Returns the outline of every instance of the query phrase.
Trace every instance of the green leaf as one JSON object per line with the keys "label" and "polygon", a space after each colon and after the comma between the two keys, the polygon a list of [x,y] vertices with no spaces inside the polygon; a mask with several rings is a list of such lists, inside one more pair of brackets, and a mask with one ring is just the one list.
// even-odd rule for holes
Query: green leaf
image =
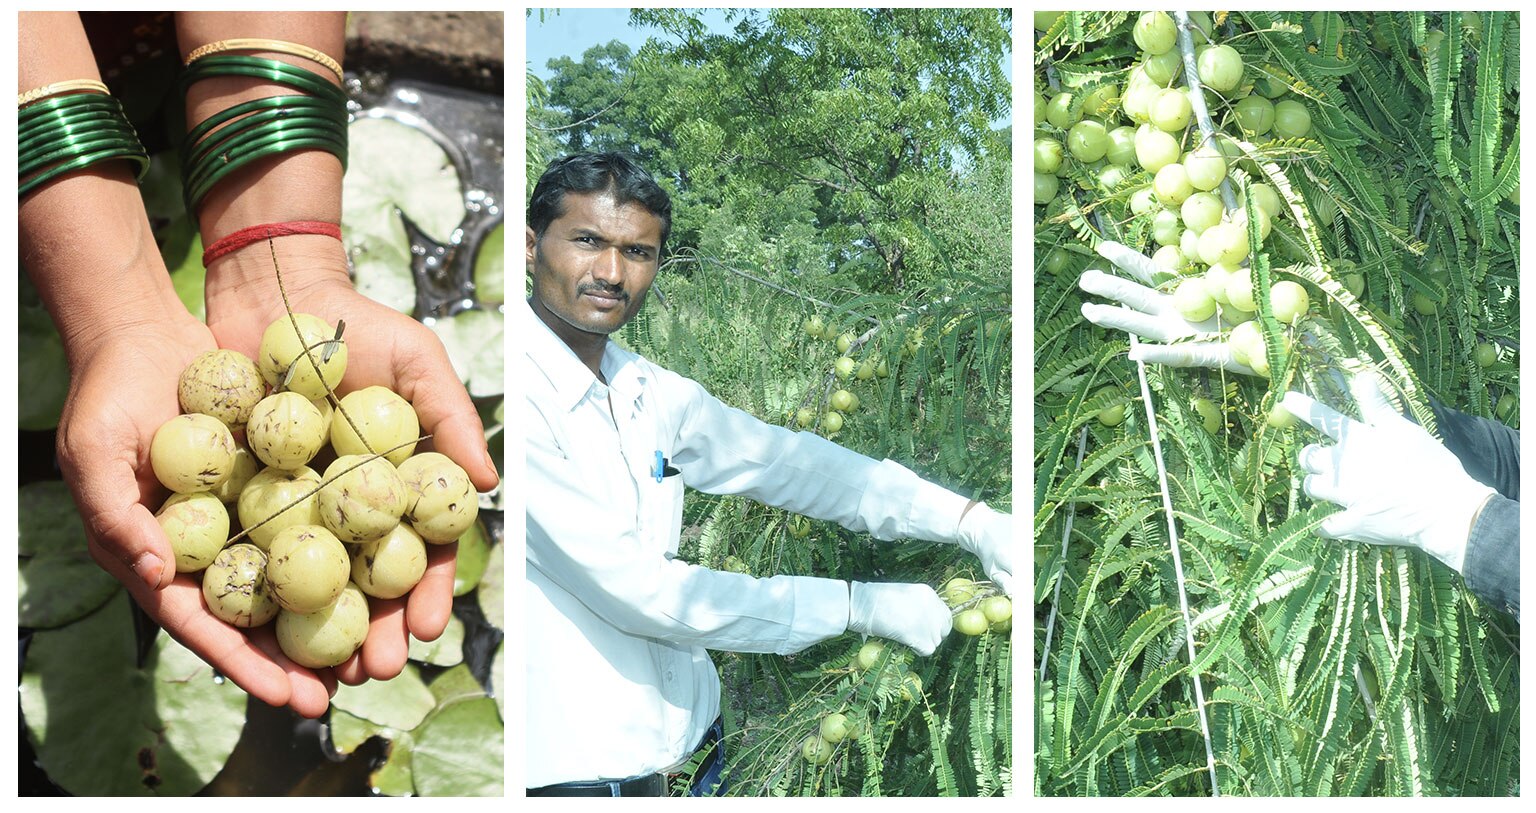
{"label": "green leaf", "polygon": [[17,380],[18,384],[18,423],[21,430],[49,430],[57,426],[68,389],[69,369],[62,341],[45,309],[38,305],[23,305],[18,308]]}
{"label": "green leaf", "polygon": [[415,666],[409,663],[399,675],[389,680],[372,680],[356,686],[340,685],[331,705],[337,708],[379,725],[398,730],[410,730],[420,724],[436,704],[433,694],[422,681]]}
{"label": "green leaf", "polygon": [[18,577],[18,626],[49,629],[70,623],[101,607],[118,589],[118,582],[90,557],[82,524],[68,489],[61,480],[27,484],[19,490],[18,507],[20,567]]}
{"label": "green leaf", "polygon": [[450,616],[448,624],[442,634],[433,642],[424,642],[414,638],[410,639],[408,657],[412,660],[436,666],[453,666],[463,662],[463,646],[465,631],[464,623],[455,616]]}
{"label": "green leaf", "polygon": [[429,325],[443,342],[453,363],[455,371],[465,383],[472,397],[500,396],[505,390],[504,365],[504,317],[498,312],[470,309],[451,317],[435,320]]}
{"label": "green leaf", "polygon": [[428,687],[435,698],[438,706],[445,706],[451,703],[466,699],[483,696],[485,692],[466,664],[460,664],[439,675]]}
{"label": "green leaf", "polygon": [[496,226],[482,241],[479,246],[474,268],[474,280],[476,298],[479,302],[497,304],[505,302],[504,259],[504,242],[505,230],[504,223]]}
{"label": "green leaf", "polygon": [[486,568],[478,588],[478,602],[487,621],[498,629],[505,630],[504,563],[504,555],[505,545],[496,545],[492,548]]}
{"label": "green leaf", "polygon": [[399,734],[394,730],[349,713],[333,706],[330,715],[330,731],[331,743],[337,752],[344,755],[352,753],[369,739],[376,735],[392,740]]}
{"label": "green leaf", "polygon": [[453,593],[455,597],[465,595],[477,587],[485,572],[490,554],[490,545],[483,524],[477,521],[458,541],[456,560],[455,580]]}
{"label": "green leaf", "polygon": [[415,793],[412,766],[412,751],[415,741],[411,732],[404,732],[392,741],[389,747],[389,754],[384,764],[372,775],[371,780],[376,790],[382,794],[392,796],[409,796]]}
{"label": "green leaf", "polygon": [[235,747],[245,723],[247,695],[232,682],[215,678],[212,668],[167,635],[158,635],[145,670],[135,666],[135,634],[126,594],[122,593],[85,619],[59,629],[37,632],[28,650],[21,680],[21,707],[41,764],[51,779],[75,795],[188,795],[200,789],[218,773]]}
{"label": "green leaf", "polygon": [[453,702],[435,713],[414,735],[415,741],[411,757],[411,766],[416,791],[423,796],[483,796],[498,797],[504,795],[504,731],[494,703],[488,697]]}

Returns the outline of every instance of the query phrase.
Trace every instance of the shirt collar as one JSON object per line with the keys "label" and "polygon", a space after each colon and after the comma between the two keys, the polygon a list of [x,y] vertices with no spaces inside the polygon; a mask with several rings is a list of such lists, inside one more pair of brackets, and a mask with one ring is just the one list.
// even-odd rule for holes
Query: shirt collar
{"label": "shirt collar", "polygon": [[[566,344],[534,312],[525,300],[513,310],[520,323],[527,357],[546,375],[554,389],[560,405],[567,410],[573,409],[595,389],[605,387]],[[606,387],[623,400],[631,401],[640,399],[647,378],[638,365],[639,356],[621,347],[610,339],[606,344],[600,366],[608,383]]]}

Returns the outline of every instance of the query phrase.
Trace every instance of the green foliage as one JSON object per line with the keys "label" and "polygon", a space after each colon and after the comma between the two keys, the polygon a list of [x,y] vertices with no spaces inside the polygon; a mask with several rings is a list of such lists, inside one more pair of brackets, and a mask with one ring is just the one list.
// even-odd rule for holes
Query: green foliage
{"label": "green foliage", "polygon": [[[636,156],[674,196],[674,226],[667,259],[644,309],[615,339],[764,421],[792,427],[799,408],[824,416],[834,390],[847,387],[861,401],[831,438],[869,457],[895,459],[933,481],[1006,510],[1011,506],[1011,160],[1007,130],[992,129],[1010,101],[1010,85],[1001,68],[1011,23],[1007,10],[732,10],[730,32],[710,33],[693,9],[632,11],[632,22],[662,31],[632,55],[617,44],[589,50],[582,61],[556,60],[546,99],[565,124],[559,135],[567,149],[621,150]],[[995,795],[1011,793],[1011,641],[996,632],[975,639],[956,634],[931,658],[888,657],[868,673],[849,666],[861,642],[842,636],[789,657],[715,652],[723,683],[732,795]],[[791,515],[746,499],[688,493],[680,556],[712,568],[738,558],[753,576],[788,574],[939,585],[954,575],[985,578],[974,558],[953,547],[919,542],[881,543],[831,524],[812,520],[803,539],[790,532]],[[822,714],[845,712],[858,728],[824,766],[803,760],[800,746]],[[833,341],[808,336],[801,325],[813,315],[857,340],[847,353],[858,363],[884,364],[889,376],[837,378]],[[908,673],[922,681],[921,698],[901,689]],[[820,418],[804,431],[829,432]],[[530,125],[530,142],[550,132]]]}
{"label": "green foliage", "polygon": [[[1147,378],[1167,469],[1191,611],[1196,662],[1189,662],[1146,412],[1123,339],[1080,319],[1076,279],[1093,255],[1085,243],[1111,237],[1145,249],[1148,237],[1126,208],[1130,194],[1151,179],[1138,169],[1107,192],[1076,166],[1062,171],[1062,193],[1048,206],[1037,206],[1037,269],[1055,249],[1067,252],[1063,272],[1036,276],[1036,600],[1045,611],[1035,629],[1037,654],[1050,651],[1036,682],[1035,790],[1042,795],[1207,795],[1212,790],[1191,675],[1198,673],[1204,688],[1217,779],[1223,795],[1510,795],[1519,793],[1519,626],[1467,592],[1459,577],[1421,553],[1325,540],[1313,531],[1331,509],[1305,500],[1294,458],[1311,433],[1266,427],[1264,419],[1279,393],[1304,386],[1336,405],[1349,398],[1325,370],[1377,368],[1397,387],[1400,400],[1430,427],[1427,394],[1460,411],[1486,416],[1501,393],[1518,393],[1518,203],[1511,199],[1518,175],[1517,15],[1501,13],[1251,13],[1217,16],[1216,40],[1230,38],[1249,66],[1245,83],[1267,76],[1308,100],[1315,128],[1306,139],[1245,143],[1236,181],[1265,180],[1279,190],[1287,212],[1249,271],[1257,283],[1291,277],[1324,294],[1306,328],[1314,341],[1280,354],[1267,304],[1260,318],[1270,336],[1272,380],[1148,367]],[[1135,17],[1069,11],[1038,36],[1037,88],[1053,79],[1069,90],[1122,80],[1136,56],[1128,30]],[[1191,405],[1197,396],[1218,402],[1225,426],[1210,435]],[[1134,401],[1124,424],[1110,429],[1093,420],[1098,410],[1126,397]],[[1472,348],[1488,340],[1509,348],[1492,367],[1477,367]],[[1415,292],[1444,302],[1436,315],[1422,316],[1410,307]],[[1352,270],[1365,275],[1365,293],[1357,299],[1340,282]],[[1426,53],[1426,23],[1450,34]],[[1229,114],[1225,101],[1212,98],[1218,128]]]}

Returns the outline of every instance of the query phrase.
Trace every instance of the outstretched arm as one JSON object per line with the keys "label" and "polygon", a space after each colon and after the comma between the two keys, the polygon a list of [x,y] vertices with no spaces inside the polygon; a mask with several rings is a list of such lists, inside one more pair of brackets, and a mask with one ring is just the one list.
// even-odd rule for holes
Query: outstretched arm
{"label": "outstretched arm", "polygon": [[[311,313],[333,324],[344,319],[350,360],[339,394],[374,385],[389,387],[413,404],[424,432],[433,434],[432,447],[456,461],[482,492],[494,488],[498,478],[487,452],[481,422],[440,341],[430,330],[413,319],[362,296],[351,286],[343,244],[328,235],[294,235],[256,242],[210,262],[206,293],[208,324],[221,345],[255,357],[265,327],[285,312],[274,266],[274,255],[293,311]],[[297,221],[340,222],[342,165],[335,155],[309,148],[262,159],[234,173],[213,188],[196,212],[205,246],[244,228]],[[430,546],[427,573],[406,599],[372,599],[373,617],[368,638],[359,654],[336,671],[347,682],[394,677],[405,665],[409,634],[426,641],[438,637],[450,617],[456,544]],[[343,50],[344,13],[183,12],[177,15],[178,40],[184,58],[199,47],[231,38],[273,39],[316,49],[340,62]],[[193,83],[187,97],[188,128],[240,102],[298,93],[291,88],[248,77],[217,77]],[[264,57],[295,65],[336,86],[340,79],[322,63],[286,53],[242,50],[242,54]]]}
{"label": "outstretched arm", "polygon": [[[286,671],[274,640],[250,639],[206,612],[198,581],[177,574],[170,545],[153,515],[165,493],[149,465],[150,443],[160,424],[179,413],[176,385],[182,368],[202,351],[215,348],[214,336],[179,302],[164,268],[129,163],[114,159],[61,175],[37,188],[19,202],[20,258],[62,335],[71,371],[70,391],[59,423],[57,450],[60,466],[81,514],[92,555],[164,629],[250,693],[271,705],[289,705],[306,716],[318,716],[327,706],[327,680],[305,670]],[[75,13],[21,13],[19,92],[64,80],[100,79],[83,29]]]}

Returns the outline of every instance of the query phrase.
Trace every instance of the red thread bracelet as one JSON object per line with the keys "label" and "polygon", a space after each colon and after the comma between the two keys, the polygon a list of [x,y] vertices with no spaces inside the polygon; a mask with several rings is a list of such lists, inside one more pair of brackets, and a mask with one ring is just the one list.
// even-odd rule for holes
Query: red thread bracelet
{"label": "red thread bracelet", "polygon": [[294,221],[253,226],[238,230],[216,241],[203,252],[202,263],[205,268],[218,258],[265,239],[295,235],[321,235],[341,240],[341,231],[339,225],[321,221]]}

